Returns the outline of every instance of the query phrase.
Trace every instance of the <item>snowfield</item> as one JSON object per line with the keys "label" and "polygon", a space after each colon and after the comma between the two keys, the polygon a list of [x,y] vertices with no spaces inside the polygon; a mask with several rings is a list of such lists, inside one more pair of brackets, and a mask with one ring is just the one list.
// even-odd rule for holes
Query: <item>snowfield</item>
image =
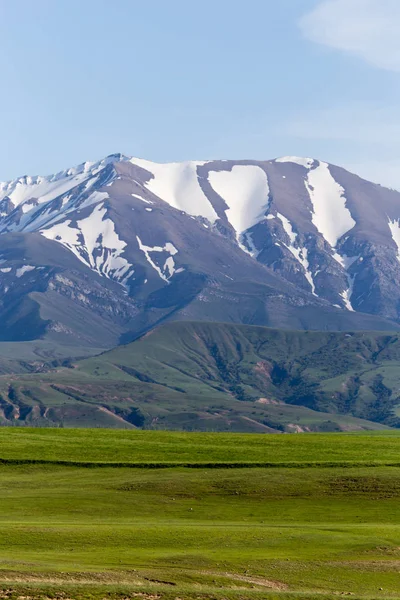
{"label": "snowfield", "polygon": [[269,206],[269,188],[267,175],[264,170],[257,166],[245,165],[236,165],[229,171],[211,171],[208,178],[211,185],[214,190],[225,202],[228,208],[225,210],[228,221],[232,226],[236,233],[236,238],[241,246],[241,235],[264,218]]}
{"label": "snowfield", "polygon": [[169,205],[190,215],[204,217],[214,224],[218,216],[209,200],[200,187],[197,174],[197,167],[205,163],[192,161],[181,163],[156,163],[140,159],[132,158],[131,162],[151,173],[152,177],[146,184],[148,190],[169,204]]}
{"label": "snowfield", "polygon": [[336,248],[339,239],[356,225],[356,223],[346,205],[346,199],[344,195],[344,190],[334,179],[331,174],[327,163],[320,162],[318,167],[309,171],[305,184],[313,206],[312,222],[328,243],[332,248]]}

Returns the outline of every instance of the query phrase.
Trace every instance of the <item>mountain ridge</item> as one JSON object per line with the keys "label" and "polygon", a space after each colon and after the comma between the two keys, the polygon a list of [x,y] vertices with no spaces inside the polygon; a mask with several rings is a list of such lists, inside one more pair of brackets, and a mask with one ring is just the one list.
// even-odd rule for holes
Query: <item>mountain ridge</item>
{"label": "mountain ridge", "polygon": [[0,185],[0,316],[4,321],[2,340],[52,339],[57,343],[107,348],[134,337],[167,319],[212,319],[298,329],[399,329],[400,317],[400,194],[321,161],[288,156],[269,161],[188,161],[181,163],[157,163],[116,154],[94,163],[87,162],[49,177],[23,177]]}

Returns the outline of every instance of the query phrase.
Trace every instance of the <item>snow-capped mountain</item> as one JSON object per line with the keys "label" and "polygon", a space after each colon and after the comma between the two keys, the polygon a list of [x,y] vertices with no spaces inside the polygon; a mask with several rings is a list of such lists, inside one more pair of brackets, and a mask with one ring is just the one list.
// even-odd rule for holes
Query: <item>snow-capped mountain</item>
{"label": "snow-capped mountain", "polygon": [[136,335],[166,318],[222,320],[305,329],[399,329],[400,313],[400,193],[375,185],[330,164],[309,158],[287,157],[269,161],[216,161],[161,164],[116,154],[95,163],[87,163],[48,177],[24,177],[0,185],[0,313],[3,325],[0,334],[2,340],[31,339],[46,336],[86,345],[108,346]]}

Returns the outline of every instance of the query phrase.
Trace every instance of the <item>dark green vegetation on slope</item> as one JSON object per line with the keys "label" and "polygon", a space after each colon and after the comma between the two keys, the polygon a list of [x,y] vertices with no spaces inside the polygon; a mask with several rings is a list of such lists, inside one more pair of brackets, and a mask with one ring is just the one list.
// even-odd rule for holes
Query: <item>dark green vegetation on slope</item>
{"label": "dark green vegetation on slope", "polygon": [[400,402],[400,338],[398,334],[354,332],[350,333],[287,331],[233,324],[179,322],[161,326],[135,342],[95,357],[77,362],[73,368],[62,368],[46,373],[3,375],[0,379],[0,413],[3,424],[32,425],[94,426],[128,428],[269,432],[280,431],[328,431],[397,427],[400,423],[397,413]]}
{"label": "dark green vegetation on slope", "polygon": [[[352,593],[354,598],[400,598],[398,566],[400,559],[400,468],[383,466],[400,459],[400,435],[395,431],[351,434],[310,434],[296,436],[84,430],[0,429],[0,458],[12,460],[48,459],[49,465],[22,465],[17,462],[0,465],[0,598],[56,598],[91,599],[116,598],[226,600],[329,598]],[[277,463],[276,468],[153,468],[162,461],[190,463],[263,460]],[[55,464],[59,460],[75,462],[92,460],[115,463],[110,467],[90,468]],[[115,461],[147,463],[148,468],[118,467]],[[313,465],[299,469],[292,465],[295,460]]]}

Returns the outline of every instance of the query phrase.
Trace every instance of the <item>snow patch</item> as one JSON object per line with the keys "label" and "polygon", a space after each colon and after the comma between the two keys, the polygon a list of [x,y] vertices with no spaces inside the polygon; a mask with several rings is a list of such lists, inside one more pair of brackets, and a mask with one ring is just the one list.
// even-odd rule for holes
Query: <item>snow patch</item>
{"label": "snow patch", "polygon": [[131,196],[142,201],[147,204],[153,204],[155,203],[151,201],[144,198],[143,197],[133,193],[132,192]]}
{"label": "snow patch", "polygon": [[254,258],[255,258],[259,255],[259,251],[256,247],[251,232],[247,231],[248,232],[243,233],[241,237],[241,241],[240,246],[248,253]]}
{"label": "snow patch", "polygon": [[[109,198],[109,197],[108,193],[95,191],[85,200],[81,203],[79,204],[79,208],[80,210],[84,208],[86,208],[95,204],[103,201]],[[76,208],[75,206],[74,209]]]}
{"label": "snow patch", "polygon": [[295,244],[293,243],[295,242],[297,237],[297,233],[294,232],[292,226],[290,222],[286,217],[279,213],[276,214],[281,221],[284,229],[290,240],[291,244]]}
{"label": "snow patch", "polygon": [[175,265],[174,260],[172,256],[170,256],[165,262],[164,267],[164,271],[168,270],[169,272],[169,278],[173,276],[175,271]]}
{"label": "snow patch", "polygon": [[208,176],[209,182],[214,190],[225,202],[229,207],[226,211],[226,215],[229,222],[236,231],[236,237],[240,247],[246,252],[251,254],[248,249],[244,246],[242,238],[243,233],[258,223],[264,218],[269,205],[269,187],[267,175],[260,167],[249,165],[236,165],[229,171],[211,171]]}
{"label": "snow patch", "polygon": [[89,189],[97,180],[96,176],[106,167],[111,163],[117,161],[125,161],[128,159],[121,155],[111,155],[97,162],[87,162],[78,166],[50,176],[26,176],[7,182],[0,182],[0,202],[3,198],[8,197],[16,207],[26,201],[32,200],[36,200],[40,203],[48,202],[60,196],[65,194],[77,186],[85,182],[85,190]]}
{"label": "snow patch", "polygon": [[310,158],[305,158],[293,156],[285,156],[287,157],[282,157],[275,159],[275,162],[280,163],[292,163],[297,164],[306,168],[306,169],[310,169],[314,163],[314,159]]}
{"label": "snow patch", "polygon": [[71,223],[71,220],[66,220],[61,223],[59,223],[51,227],[40,232],[44,237],[51,240],[58,241],[71,250],[75,247],[79,245],[79,240],[80,232],[77,228],[70,227]]}
{"label": "snow patch", "polygon": [[[181,271],[181,269],[175,269],[175,262],[173,258],[178,252],[176,248],[172,243],[168,242],[162,247],[158,246],[151,247],[144,244],[138,236],[136,236],[139,248],[144,254],[151,267],[156,271],[161,279],[167,283],[170,283],[170,278],[176,273]],[[156,258],[152,259],[151,253],[168,253],[170,255],[161,266],[156,263]]]}
{"label": "snow patch", "polygon": [[[9,182],[0,182],[0,201],[8,197],[15,207],[21,206],[22,218],[5,216],[3,231],[36,231],[47,226],[55,220],[59,221],[66,213],[79,208],[79,201],[99,180],[101,172],[110,164],[117,161],[127,161],[127,157],[119,154],[109,156],[97,162],[87,162],[78,166],[50,176],[25,176]],[[80,209],[104,200],[109,196],[103,192],[95,192],[81,203]],[[56,210],[52,210],[54,200],[63,197],[61,210],[57,205]],[[43,211],[40,206],[44,204],[48,204],[47,210]],[[111,169],[109,179],[115,177],[115,173]],[[68,204],[72,198],[71,206]],[[105,179],[102,184],[106,185]]]}
{"label": "snow patch", "polygon": [[34,208],[36,204],[35,203],[31,201],[27,201],[21,205],[21,209],[23,213],[24,214],[28,212]]}
{"label": "snow patch", "polygon": [[172,255],[170,256],[173,256],[178,253],[178,251],[174,245],[172,243],[168,242],[165,245],[164,249]]}
{"label": "snow patch", "polygon": [[65,177],[63,181],[57,179],[53,180],[45,177],[37,177],[33,178],[29,177],[20,179],[9,183],[0,183],[0,200],[7,196],[16,207],[26,201],[34,199],[41,203],[51,200],[67,192],[87,179],[87,174],[81,174],[77,176]]}
{"label": "snow patch", "polygon": [[349,286],[347,290],[345,290],[340,294],[345,304],[346,309],[352,312],[354,312],[351,302],[352,292],[353,294],[354,281],[355,277],[348,275],[348,278]]}
{"label": "snow patch", "polygon": [[219,218],[211,203],[202,190],[199,184],[197,172],[197,167],[206,163],[192,161],[177,163],[156,163],[141,159],[132,158],[130,162],[144,169],[152,174],[154,177],[144,184],[151,192],[171,206],[192,216],[201,216],[213,223]]}
{"label": "snow patch", "polygon": [[346,254],[340,255],[336,252],[335,251],[334,257],[341,265],[346,270],[348,270],[352,265],[354,263],[359,259],[360,259],[360,255],[350,256],[344,255]]}
{"label": "snow patch", "polygon": [[397,258],[400,263],[400,219],[395,220],[391,220],[389,219],[388,223],[393,241],[394,241],[397,247]]}
{"label": "snow patch", "polygon": [[359,255],[352,256],[348,256],[344,254],[340,256],[336,251],[333,255],[333,257],[346,271],[346,275],[348,283],[348,288],[340,294],[346,306],[347,310],[354,312],[354,309],[352,308],[351,299],[353,292],[354,285],[355,279],[355,275],[352,275],[347,272],[348,270],[360,257]]}
{"label": "snow patch", "polygon": [[281,220],[283,228],[289,238],[290,242],[289,245],[282,242],[298,261],[302,266],[305,272],[305,276],[311,287],[312,293],[313,295],[317,296],[315,290],[315,286],[308,259],[308,251],[306,247],[299,248],[294,245],[296,242],[298,234],[294,231],[292,225],[287,217],[277,212],[277,217]]}
{"label": "snow patch", "polygon": [[310,171],[305,185],[310,197],[313,207],[312,221],[316,228],[332,248],[335,248],[339,240],[343,235],[354,227],[356,223],[346,205],[346,200],[343,187],[338,184],[334,179],[331,174],[327,163],[320,162],[317,168]]}
{"label": "snow patch", "polygon": [[19,278],[23,276],[26,272],[31,272],[29,271],[35,270],[35,266],[25,265],[23,265],[23,266],[17,269],[16,272],[16,277]]}
{"label": "snow patch", "polygon": [[67,220],[40,231],[43,236],[58,242],[70,250],[80,261],[101,275],[111,279],[116,279],[124,286],[134,271],[133,267],[122,255],[127,245],[125,241],[121,240],[116,232],[114,223],[111,219],[105,218],[107,211],[102,204],[97,204],[91,214],[84,219],[77,221],[76,227],[71,227],[71,221]]}

